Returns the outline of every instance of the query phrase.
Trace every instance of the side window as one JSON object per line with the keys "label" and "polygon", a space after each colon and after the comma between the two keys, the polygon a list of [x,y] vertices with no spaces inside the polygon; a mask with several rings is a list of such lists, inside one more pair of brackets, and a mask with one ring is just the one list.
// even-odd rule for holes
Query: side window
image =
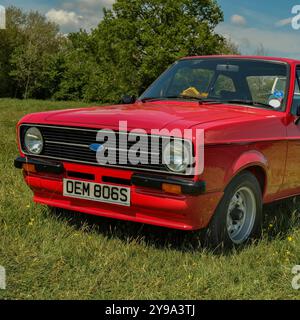
{"label": "side window", "polygon": [[214,96],[221,97],[225,96],[226,95],[233,95],[236,93],[236,89],[233,81],[230,77],[220,74],[222,75],[219,75],[216,81],[214,88]]}
{"label": "side window", "polygon": [[297,75],[295,84],[295,88],[293,102],[291,112],[294,115],[296,115],[298,106],[300,106],[300,69],[298,70],[297,71]]}

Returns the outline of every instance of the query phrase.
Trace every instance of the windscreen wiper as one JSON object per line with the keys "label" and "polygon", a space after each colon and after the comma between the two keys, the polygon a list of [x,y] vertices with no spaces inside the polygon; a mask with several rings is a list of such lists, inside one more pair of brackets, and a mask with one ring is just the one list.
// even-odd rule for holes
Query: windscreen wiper
{"label": "windscreen wiper", "polygon": [[268,104],[251,100],[243,100],[235,99],[233,100],[225,100],[227,101],[221,100],[218,102],[222,103],[226,103],[243,104],[258,107],[266,108],[274,110],[274,108]]}
{"label": "windscreen wiper", "polygon": [[147,97],[140,100],[140,101],[144,103],[150,101],[165,100],[169,99],[167,98],[169,97]]}
{"label": "windscreen wiper", "polygon": [[153,97],[148,97],[140,100],[144,103],[144,102],[162,100],[178,99],[195,100],[200,102],[198,103],[204,103],[217,102],[217,100],[212,100],[204,98],[194,96],[186,95],[179,95],[175,96],[171,96]]}
{"label": "windscreen wiper", "polygon": [[186,95],[182,94],[184,95],[172,96],[169,98],[178,99],[184,99],[191,100],[204,101],[204,99],[203,98],[191,95]]}

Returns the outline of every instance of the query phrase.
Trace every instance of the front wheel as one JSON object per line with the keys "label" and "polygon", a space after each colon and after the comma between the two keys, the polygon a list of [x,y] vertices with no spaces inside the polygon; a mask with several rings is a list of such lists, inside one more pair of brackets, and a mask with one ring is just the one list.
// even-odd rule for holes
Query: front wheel
{"label": "front wheel", "polygon": [[206,234],[206,241],[214,247],[222,246],[229,247],[239,246],[248,242],[249,240],[257,238],[261,234],[262,216],[262,193],[261,188],[255,176],[248,171],[242,173],[232,180],[225,190],[224,195],[217,208]]}

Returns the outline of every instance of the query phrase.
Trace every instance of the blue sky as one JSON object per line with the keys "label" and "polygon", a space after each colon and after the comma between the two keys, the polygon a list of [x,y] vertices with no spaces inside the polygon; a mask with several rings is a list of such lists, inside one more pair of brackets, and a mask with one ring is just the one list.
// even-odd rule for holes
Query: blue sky
{"label": "blue sky", "polygon": [[300,59],[300,30],[295,30],[292,28],[291,19],[296,16],[292,14],[292,7],[300,4],[300,0],[282,0],[272,1],[268,0],[262,1],[254,0],[250,1],[242,0],[219,0],[218,2],[224,11],[225,21],[217,27],[217,32],[221,33],[231,38],[239,47],[244,54],[254,54],[262,44],[267,55],[282,56]]}
{"label": "blue sky", "polygon": [[[224,13],[225,21],[217,27],[216,31],[229,38],[238,45],[243,54],[255,54],[262,45],[266,55],[282,56],[296,58],[300,58],[300,30],[293,30],[291,20],[293,16],[291,12],[294,5],[300,5],[300,0],[251,0],[217,0],[221,7]],[[46,0],[42,1],[34,0],[0,0],[0,4],[5,6],[14,5],[29,10],[38,10],[46,15],[49,19],[54,21],[61,26],[61,30],[65,33],[78,30],[80,27],[88,29],[96,26],[102,16],[102,8],[111,6],[114,0]]]}

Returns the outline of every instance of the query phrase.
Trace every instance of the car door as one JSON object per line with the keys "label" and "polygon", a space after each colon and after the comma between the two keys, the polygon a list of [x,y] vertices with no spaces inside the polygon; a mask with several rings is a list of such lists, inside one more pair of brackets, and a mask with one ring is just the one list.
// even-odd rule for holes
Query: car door
{"label": "car door", "polygon": [[295,117],[289,123],[287,127],[288,147],[286,169],[286,171],[283,188],[288,189],[290,193],[300,193],[300,123],[295,124],[294,120],[296,119],[297,108],[300,107],[300,65],[297,69],[297,73],[296,77],[294,94],[293,97],[293,101],[291,109],[291,114]]}

